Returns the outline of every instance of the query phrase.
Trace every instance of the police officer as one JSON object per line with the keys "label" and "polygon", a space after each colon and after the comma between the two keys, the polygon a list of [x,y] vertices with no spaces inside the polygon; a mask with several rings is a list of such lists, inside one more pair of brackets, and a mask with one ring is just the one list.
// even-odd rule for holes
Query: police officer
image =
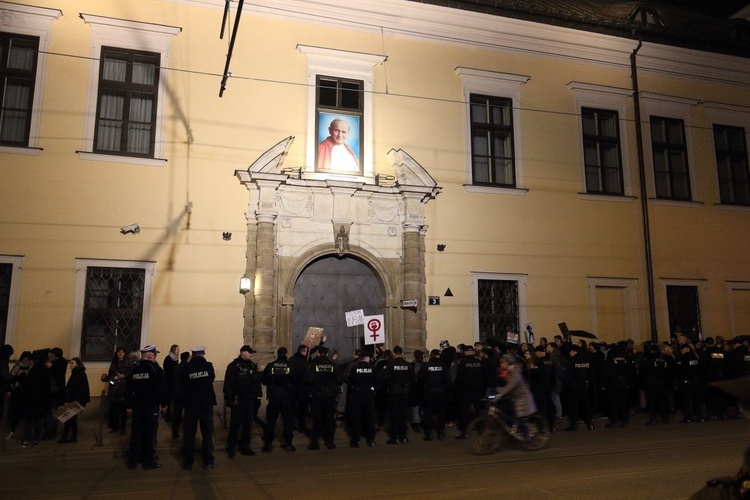
{"label": "police officer", "polygon": [[213,365],[205,359],[205,346],[199,346],[192,349],[192,357],[182,373],[183,388],[185,395],[184,439],[183,450],[184,459],[183,468],[190,471],[194,461],[194,449],[195,437],[198,425],[200,425],[202,444],[201,452],[204,468],[212,470],[215,466],[213,437],[214,433],[213,418],[213,408],[217,403],[213,383],[215,379],[215,373]]}
{"label": "police officer", "polygon": [[320,346],[317,357],[311,362],[306,371],[305,380],[308,387],[311,399],[312,427],[308,450],[320,450],[319,442],[322,430],[325,447],[329,449],[334,449],[335,417],[339,387],[341,383],[341,377],[336,366],[328,357],[328,347]]}
{"label": "police officer", "polygon": [[164,411],[168,402],[168,394],[163,370],[156,362],[156,356],[158,352],[155,345],[150,345],[141,349],[141,358],[134,366],[126,378],[126,392],[125,399],[128,412],[132,413],[131,434],[128,455],[128,469],[135,469],[138,463],[142,464],[143,469],[153,469],[160,468],[162,464],[155,460],[155,445],[158,420],[160,411]]}
{"label": "police officer", "polygon": [[569,426],[564,430],[569,431],[576,431],[578,423],[579,417],[585,422],[589,430],[593,430],[592,414],[589,395],[589,388],[593,382],[593,372],[589,361],[585,354],[581,353],[581,347],[575,344],[570,344],[568,353],[570,360],[570,365],[569,369],[570,375],[569,402],[568,410],[569,416]]}
{"label": "police officer", "polygon": [[417,375],[418,381],[423,388],[424,394],[423,406],[424,412],[422,425],[424,433],[424,440],[429,441],[433,440],[433,430],[436,431],[438,440],[444,440],[445,423],[451,382],[449,370],[445,366],[444,362],[440,358],[440,352],[437,348],[430,351],[430,359]]}
{"label": "police officer", "polygon": [[284,347],[280,347],[277,351],[277,359],[265,367],[261,380],[263,384],[267,386],[268,403],[266,409],[266,426],[264,438],[264,445],[261,451],[271,453],[275,432],[276,423],[280,415],[282,420],[284,444],[280,448],[286,452],[296,451],[292,443],[295,405],[296,401],[297,388],[301,380],[302,373],[298,369],[298,367],[287,359],[288,350]]}
{"label": "police officer", "polygon": [[723,347],[715,344],[713,337],[707,337],[705,340],[706,348],[700,356],[701,376],[702,382],[705,386],[705,399],[708,415],[706,417],[712,420],[727,418],[727,414],[728,400],[723,392],[707,384],[724,380],[727,370],[727,361]]}
{"label": "police officer", "polygon": [[225,373],[223,389],[225,404],[231,408],[231,412],[227,443],[227,456],[233,459],[238,448],[238,435],[239,437],[239,452],[244,455],[255,456],[256,452],[250,447],[252,422],[257,408],[256,402],[262,397],[261,374],[256,364],[252,360],[252,355],[256,352],[249,344],[241,347],[239,356],[228,364]]}
{"label": "police officer", "polygon": [[459,432],[456,436],[456,439],[467,439],[466,431],[471,420],[482,408],[482,399],[485,395],[484,376],[484,371],[481,362],[476,357],[473,345],[468,345],[463,348],[464,354],[455,364],[455,375],[454,384],[459,406]]}
{"label": "police officer", "polygon": [[393,348],[393,357],[386,365],[382,372],[388,396],[387,404],[390,423],[388,444],[407,443],[408,416],[410,411],[409,398],[414,378],[414,370],[410,363],[403,358],[403,349],[398,345]]}
{"label": "police officer", "polygon": [[534,363],[529,369],[529,384],[538,410],[547,420],[550,430],[554,432],[555,428],[555,409],[552,400],[552,392],[555,382],[555,364],[549,357],[546,352],[545,347],[539,346],[534,349]]}
{"label": "police officer", "polygon": [[695,349],[689,341],[684,333],[677,333],[677,340],[678,343],[676,357],[676,367],[675,371],[677,382],[677,388],[681,409],[683,414],[683,418],[679,423],[689,423],[695,420],[702,421],[703,419],[701,414],[703,401],[701,388],[699,384],[700,370],[699,358]]}
{"label": "police officer", "polygon": [[[307,389],[304,383],[299,383],[296,388],[295,414],[296,426],[297,431],[309,434],[309,430],[306,425],[306,419],[309,413],[309,401]],[[304,376],[309,363],[308,355],[309,349],[307,345],[301,344],[297,347],[297,352],[290,358],[290,362],[294,365],[296,371],[298,371]]]}
{"label": "police officer", "polygon": [[663,424],[668,423],[668,390],[673,384],[674,376],[673,378],[674,365],[673,360],[662,354],[661,350],[658,345],[651,345],[649,348],[649,353],[642,367],[641,374],[646,393],[647,410],[649,415],[646,425],[655,425],[657,420],[657,416],[660,416]]}
{"label": "police officer", "polygon": [[626,427],[629,422],[628,388],[632,386],[634,379],[634,366],[626,350],[627,343],[621,342],[614,348],[610,350],[609,355],[606,359],[603,372],[604,382],[608,401],[609,413],[609,421],[604,427],[611,428],[617,426]]}
{"label": "police officer", "polygon": [[353,448],[360,448],[360,437],[363,435],[369,447],[375,446],[374,436],[375,432],[375,393],[376,377],[373,364],[371,362],[371,352],[366,349],[360,352],[358,360],[351,364],[348,368],[346,377],[348,406],[347,417],[349,424],[349,446]]}

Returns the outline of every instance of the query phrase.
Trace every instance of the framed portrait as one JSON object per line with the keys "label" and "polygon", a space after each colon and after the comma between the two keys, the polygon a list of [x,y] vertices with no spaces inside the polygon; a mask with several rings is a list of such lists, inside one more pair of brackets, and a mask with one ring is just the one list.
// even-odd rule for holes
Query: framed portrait
{"label": "framed portrait", "polygon": [[359,175],[361,171],[362,156],[361,145],[361,116],[339,112],[319,112],[317,125],[318,133],[317,137],[318,143],[316,158],[316,171],[354,174]]}

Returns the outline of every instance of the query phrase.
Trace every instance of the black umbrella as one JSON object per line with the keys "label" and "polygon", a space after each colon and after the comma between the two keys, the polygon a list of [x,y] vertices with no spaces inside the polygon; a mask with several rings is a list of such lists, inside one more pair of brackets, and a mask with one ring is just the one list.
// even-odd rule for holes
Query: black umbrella
{"label": "black umbrella", "polygon": [[586,331],[582,330],[569,330],[565,322],[563,322],[558,324],[558,328],[559,327],[564,338],[569,338],[567,337],[573,336],[591,339],[597,339],[596,335]]}

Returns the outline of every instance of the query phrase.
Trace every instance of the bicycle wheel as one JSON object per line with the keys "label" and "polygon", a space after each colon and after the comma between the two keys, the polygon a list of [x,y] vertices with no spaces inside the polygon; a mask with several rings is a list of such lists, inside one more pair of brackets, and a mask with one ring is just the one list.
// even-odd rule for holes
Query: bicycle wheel
{"label": "bicycle wheel", "polygon": [[541,415],[535,414],[521,420],[518,424],[518,436],[522,447],[526,450],[538,450],[546,447],[550,438],[550,433],[548,425],[545,418]]}
{"label": "bicycle wheel", "polygon": [[488,415],[477,418],[470,423],[467,434],[472,452],[477,455],[486,455],[495,452],[500,448],[502,436],[504,432],[501,426],[494,417]]}

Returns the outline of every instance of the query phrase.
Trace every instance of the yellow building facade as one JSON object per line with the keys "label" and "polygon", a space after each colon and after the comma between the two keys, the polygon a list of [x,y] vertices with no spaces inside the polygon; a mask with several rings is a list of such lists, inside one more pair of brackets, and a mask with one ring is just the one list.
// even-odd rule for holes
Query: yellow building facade
{"label": "yellow building facade", "polygon": [[[227,17],[221,0],[43,1],[0,2],[6,84],[0,139],[0,259],[5,316],[4,340],[17,351],[57,346],[97,367],[105,367],[115,345],[207,346],[207,356],[220,367],[238,354],[241,344],[253,344],[267,360],[277,347],[298,345],[309,326],[325,326],[329,343],[347,356],[367,334],[383,333],[386,347],[435,348],[443,338],[454,344],[502,338],[531,324],[537,337],[559,334],[558,323],[594,333],[601,341],[667,339],[676,329],[728,337],[750,332],[750,208],[746,138],[750,127],[750,60],[745,57],[680,47],[408,1],[268,1],[262,6],[231,2]],[[343,118],[352,152],[332,148],[330,165],[322,148],[333,118]],[[343,313],[361,310],[366,317],[383,315],[381,331],[367,323],[348,326]],[[242,276],[249,278],[249,290],[237,293]]]}

